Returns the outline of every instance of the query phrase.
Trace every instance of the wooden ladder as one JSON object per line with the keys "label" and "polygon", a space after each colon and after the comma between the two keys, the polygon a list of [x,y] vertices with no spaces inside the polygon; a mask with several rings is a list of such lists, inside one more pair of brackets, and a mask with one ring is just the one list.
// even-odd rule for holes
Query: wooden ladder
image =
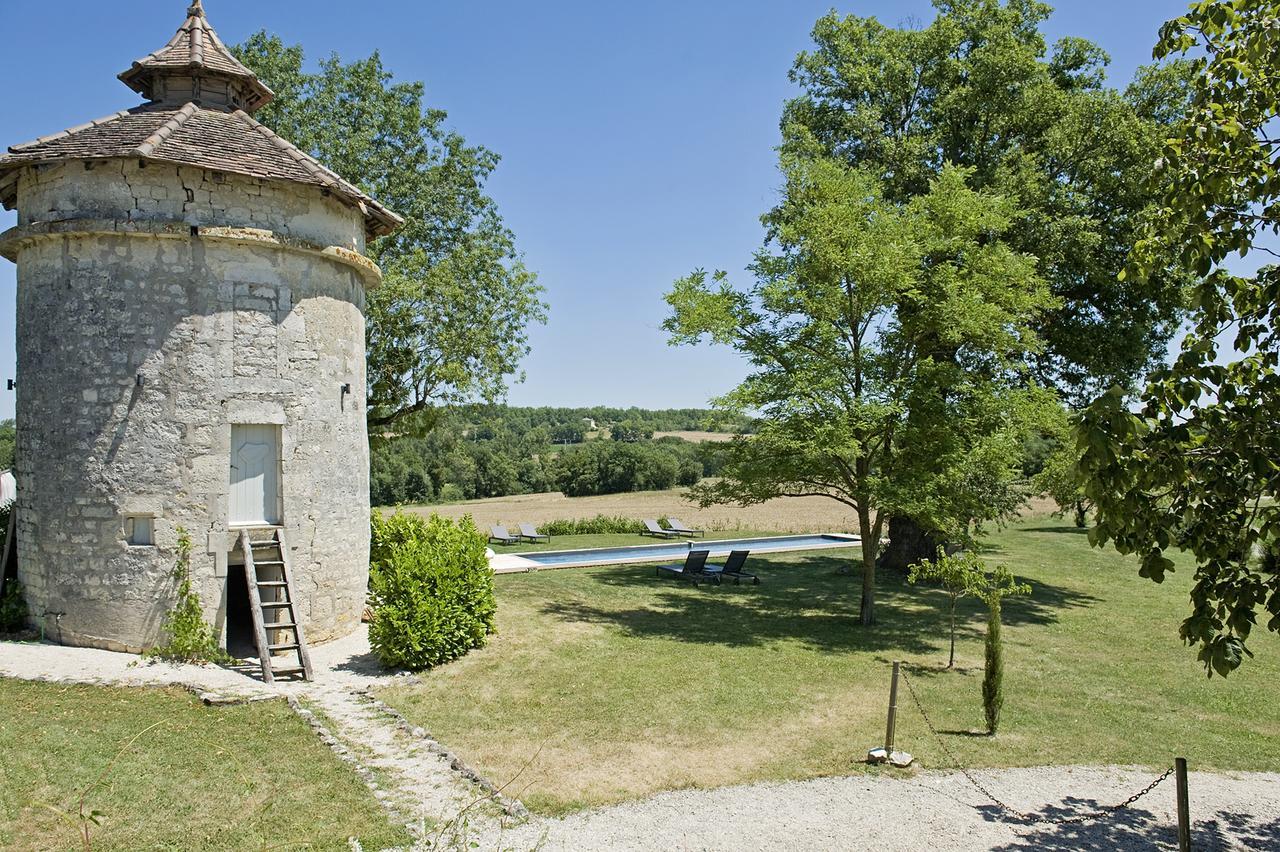
{"label": "wooden ladder", "polygon": [[[282,529],[274,528],[270,539],[254,541],[250,529],[241,530],[239,542],[243,553],[247,587],[264,682],[270,684],[280,675],[302,676],[304,680],[312,681],[312,667],[295,605],[296,597],[289,568],[288,550]],[[296,665],[285,658],[275,658],[277,652],[295,652],[297,660]]]}

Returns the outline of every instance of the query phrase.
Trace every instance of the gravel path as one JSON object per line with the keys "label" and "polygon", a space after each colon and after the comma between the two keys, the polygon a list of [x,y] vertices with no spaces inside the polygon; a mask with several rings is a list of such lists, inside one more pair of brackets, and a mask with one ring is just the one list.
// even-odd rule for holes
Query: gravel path
{"label": "gravel path", "polygon": [[[1118,817],[1076,826],[1022,825],[1001,821],[993,808],[960,774],[927,772],[912,776],[875,775],[667,793],[640,801],[524,826],[483,840],[480,848],[537,849],[544,850],[850,850],[1156,850],[1177,849],[1176,810],[1172,778]],[[1221,775],[1192,773],[1188,784],[1196,850],[1280,850],[1280,774]],[[1046,767],[985,772],[978,775],[1011,805],[1043,817],[1064,817],[1121,801],[1154,779],[1152,773],[1123,768]]]}
{"label": "gravel path", "polygon": [[[1171,778],[1128,810],[1110,819],[1063,826],[1009,822],[959,774],[934,772],[880,774],[665,793],[642,800],[553,819],[533,818],[512,826],[495,808],[474,808],[487,793],[451,766],[457,759],[420,729],[412,728],[367,695],[369,689],[396,681],[378,668],[361,633],[311,650],[316,682],[265,685],[245,671],[141,662],[134,655],[49,645],[0,643],[0,676],[43,681],[146,686],[175,685],[224,697],[293,697],[317,711],[319,723],[330,729],[330,746],[372,771],[369,784],[394,818],[412,825],[423,841],[434,839],[421,821],[447,823],[466,809],[466,829],[480,849],[523,850],[777,850],[1157,850],[1176,849],[1174,786]],[[1280,850],[1280,773],[1211,774],[1192,773],[1189,786],[1196,850]],[[1119,802],[1154,779],[1150,772],[1120,767],[1042,767],[981,772],[979,778],[1012,806],[1044,818],[1061,818]]]}

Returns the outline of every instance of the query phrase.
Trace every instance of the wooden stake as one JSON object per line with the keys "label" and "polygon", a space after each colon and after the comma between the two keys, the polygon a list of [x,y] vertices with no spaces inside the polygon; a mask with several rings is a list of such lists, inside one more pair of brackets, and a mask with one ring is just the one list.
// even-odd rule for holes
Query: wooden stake
{"label": "wooden stake", "polygon": [[1191,835],[1189,811],[1189,801],[1187,779],[1187,763],[1185,758],[1177,757],[1175,761],[1175,773],[1177,790],[1178,832],[1180,852],[1191,852]]}
{"label": "wooden stake", "polygon": [[886,760],[893,752],[895,735],[897,700],[900,662],[895,661],[893,664],[891,685],[885,741],[885,747]]}

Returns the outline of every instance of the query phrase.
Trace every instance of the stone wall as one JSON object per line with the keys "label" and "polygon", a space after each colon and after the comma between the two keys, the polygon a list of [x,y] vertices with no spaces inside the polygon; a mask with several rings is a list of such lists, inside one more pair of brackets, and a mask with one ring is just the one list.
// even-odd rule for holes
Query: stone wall
{"label": "stone wall", "polygon": [[[68,643],[135,651],[153,643],[173,597],[170,576],[180,526],[194,539],[192,574],[211,622],[225,624],[228,551],[235,537],[227,526],[231,424],[277,424],[281,427],[283,516],[302,622],[311,642],[343,636],[360,623],[368,564],[368,450],[365,424],[364,289],[374,271],[348,255],[364,249],[363,216],[316,188],[155,164],[119,160],[28,168],[19,185],[19,226],[0,240],[0,250],[18,261],[18,543],[21,575],[33,616],[52,637]],[[126,515],[155,515],[155,547],[130,547],[123,532]]]}

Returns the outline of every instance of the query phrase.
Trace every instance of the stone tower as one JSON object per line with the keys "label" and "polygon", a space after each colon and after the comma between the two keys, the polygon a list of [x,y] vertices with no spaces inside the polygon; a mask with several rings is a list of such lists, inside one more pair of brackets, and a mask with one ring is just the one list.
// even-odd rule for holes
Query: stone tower
{"label": "stone tower", "polygon": [[19,213],[17,226],[0,236],[0,254],[17,264],[17,531],[19,571],[33,620],[64,643],[136,651],[154,642],[173,597],[171,574],[181,527],[191,536],[193,585],[224,638],[243,629],[244,575],[234,551],[239,528],[273,526],[286,534],[301,621],[311,642],[339,637],[358,626],[364,603],[369,553],[368,447],[365,420],[365,291],[380,281],[380,270],[363,255],[367,239],[394,231],[400,218],[250,117],[274,96],[218,39],[197,0],[173,40],[119,75],[147,103],[13,148],[0,157],[0,202]]}

